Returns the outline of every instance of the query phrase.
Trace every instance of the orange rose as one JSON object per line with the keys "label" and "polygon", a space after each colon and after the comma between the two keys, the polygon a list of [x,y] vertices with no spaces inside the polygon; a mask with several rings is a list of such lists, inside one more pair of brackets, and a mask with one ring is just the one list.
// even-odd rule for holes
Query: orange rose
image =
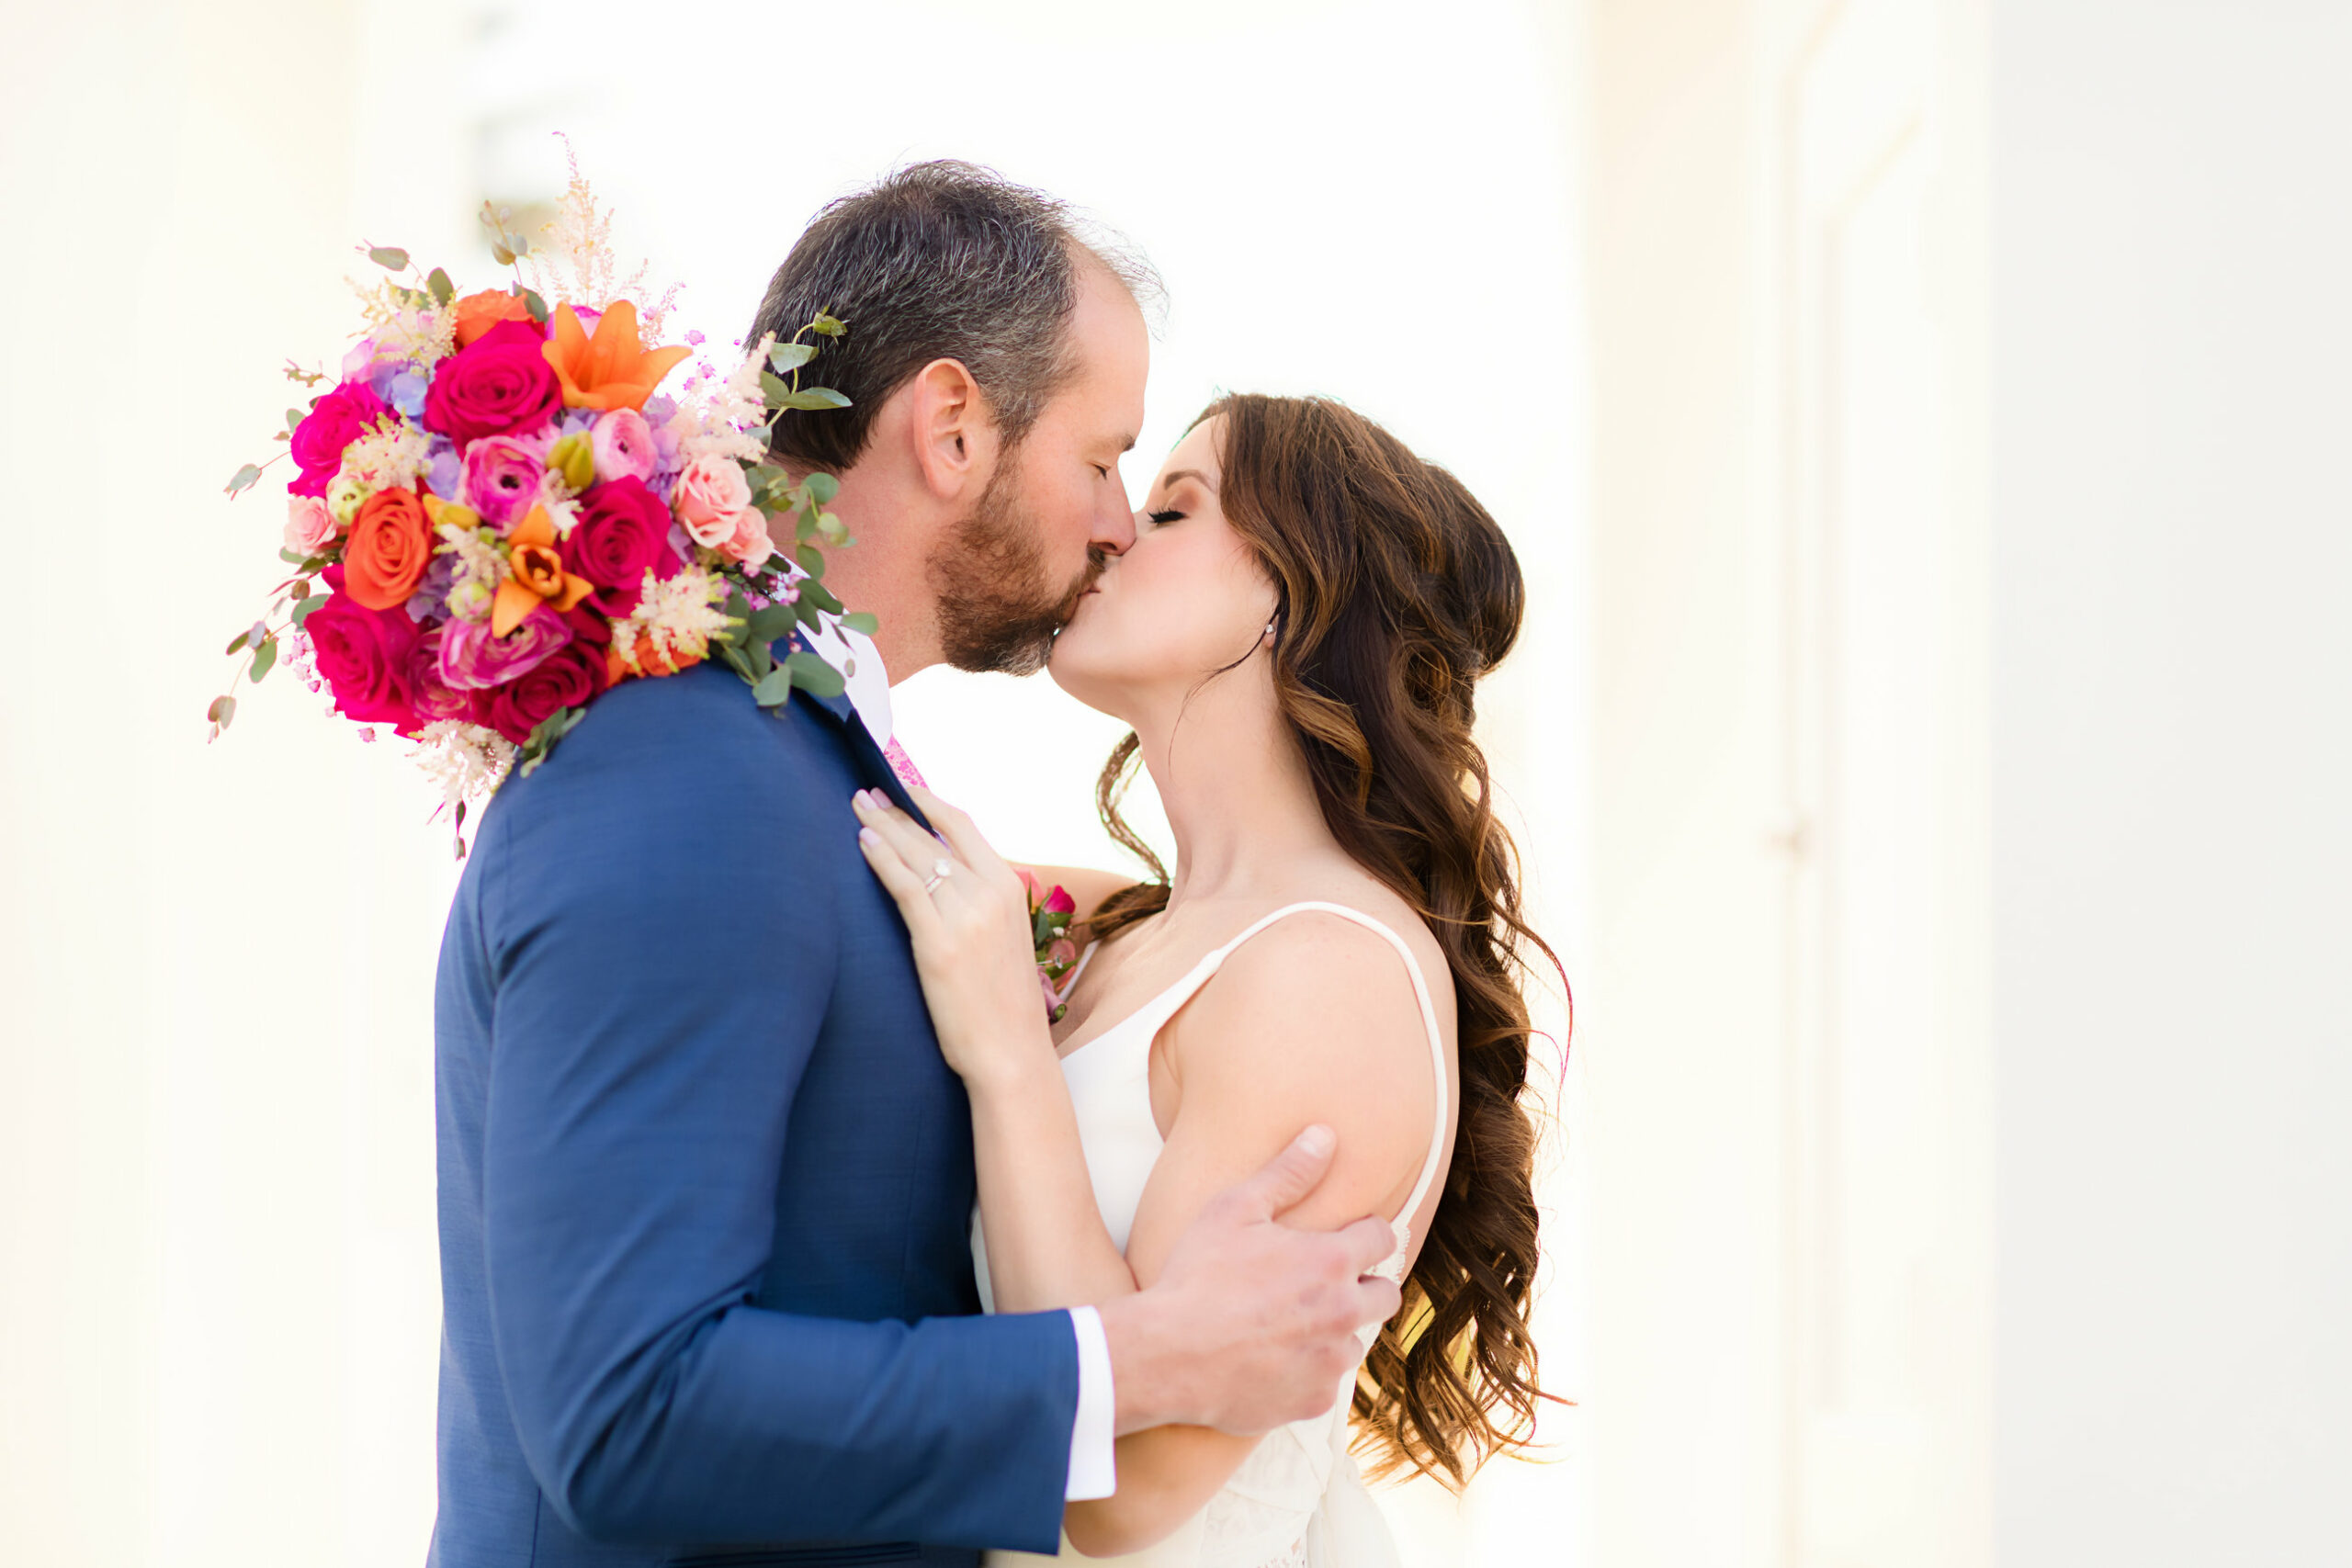
{"label": "orange rose", "polygon": [[457,300],[455,321],[456,344],[461,349],[469,345],[502,321],[531,321],[530,311],[523,299],[503,290],[484,290]]}
{"label": "orange rose", "polygon": [[403,604],[415,590],[431,560],[432,546],[424,508],[415,491],[397,487],[377,492],[359,507],[347,537],[344,558],[345,592],[356,604],[373,610],[389,610]]}
{"label": "orange rose", "polygon": [[693,351],[684,346],[646,350],[640,343],[636,308],[629,301],[611,303],[597,320],[593,336],[583,328],[575,310],[569,305],[557,307],[544,354],[559,377],[565,407],[639,410],[664,376]]}

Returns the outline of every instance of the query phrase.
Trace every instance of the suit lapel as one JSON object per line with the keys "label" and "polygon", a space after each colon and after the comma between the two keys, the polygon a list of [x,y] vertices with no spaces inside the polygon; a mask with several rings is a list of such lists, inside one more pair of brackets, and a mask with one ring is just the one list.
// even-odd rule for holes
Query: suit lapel
{"label": "suit lapel", "polygon": [[[805,704],[825,716],[842,729],[859,770],[896,805],[927,830],[936,832],[915,803],[846,694],[825,698],[796,686],[792,696],[793,704]],[[796,632],[790,639],[792,650],[808,651],[806,642]]]}

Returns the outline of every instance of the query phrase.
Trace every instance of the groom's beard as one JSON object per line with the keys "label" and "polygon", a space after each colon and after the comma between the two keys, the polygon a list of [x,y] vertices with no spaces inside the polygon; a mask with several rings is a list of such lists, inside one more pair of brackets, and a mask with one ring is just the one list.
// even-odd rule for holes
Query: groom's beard
{"label": "groom's beard", "polygon": [[1068,585],[1057,588],[1050,581],[1035,525],[1017,503],[1017,464],[1009,457],[999,468],[971,516],[956,525],[934,548],[927,564],[927,582],[938,604],[943,652],[946,663],[967,671],[1031,675],[1046,667],[1056,635],[1103,569],[1104,552],[1090,547],[1088,563]]}

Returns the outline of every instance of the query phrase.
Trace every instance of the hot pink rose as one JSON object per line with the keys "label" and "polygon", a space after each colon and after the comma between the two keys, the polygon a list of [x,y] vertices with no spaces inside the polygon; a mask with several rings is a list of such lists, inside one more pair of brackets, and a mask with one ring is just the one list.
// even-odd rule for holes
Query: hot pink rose
{"label": "hot pink rose", "polygon": [[757,508],[746,507],[730,520],[730,531],[727,538],[716,547],[727,558],[754,568],[767,560],[775,548],[768,530],[766,515]]}
{"label": "hot pink rose", "polygon": [[605,411],[596,421],[591,432],[591,444],[596,477],[607,480],[627,477],[643,480],[650,479],[657,465],[658,453],[652,432],[639,411],[623,408]]}
{"label": "hot pink rose", "polygon": [[426,429],[448,435],[461,446],[485,436],[534,431],[554,419],[562,411],[560,385],[544,353],[545,336],[535,322],[505,321],[490,329],[468,347],[436,365],[425,399],[422,422]]}
{"label": "hot pink rose", "polygon": [[515,743],[524,743],[541,722],[560,709],[587,703],[603,691],[607,682],[604,652],[584,638],[575,638],[517,678],[476,696],[475,718]]}
{"label": "hot pink rose", "polygon": [[333,566],[322,574],[330,586],[329,601],[309,615],[303,628],[312,646],[315,670],[332,690],[337,711],[358,721],[390,723],[405,733],[419,726],[410,679],[410,656],[421,635],[417,624],[400,606],[387,611],[368,610],[342,592],[342,570]]}
{"label": "hot pink rose", "polygon": [[334,538],[339,526],[325,502],[316,496],[289,497],[289,513],[284,535],[286,548],[306,556],[315,555]]}
{"label": "hot pink rose", "polygon": [[290,494],[300,497],[322,497],[341,465],[345,448],[390,410],[364,382],[348,382],[322,397],[291,434],[290,457],[301,472],[287,486]]}
{"label": "hot pink rose", "polygon": [[588,602],[610,618],[624,617],[637,607],[647,569],[652,569],[657,579],[667,579],[680,563],[666,541],[671,523],[668,509],[639,479],[623,478],[594,485],[580,497],[577,524],[560,544],[564,568],[596,586]]}
{"label": "hot pink rose", "polygon": [[478,438],[466,447],[463,461],[461,490],[465,504],[492,525],[503,530],[522,516],[537,498],[545,469],[539,443],[505,435]]}
{"label": "hot pink rose", "polygon": [[699,545],[717,549],[734,533],[736,515],[751,504],[751,489],[741,466],[731,458],[707,455],[693,460],[680,472],[673,496],[681,522]]}

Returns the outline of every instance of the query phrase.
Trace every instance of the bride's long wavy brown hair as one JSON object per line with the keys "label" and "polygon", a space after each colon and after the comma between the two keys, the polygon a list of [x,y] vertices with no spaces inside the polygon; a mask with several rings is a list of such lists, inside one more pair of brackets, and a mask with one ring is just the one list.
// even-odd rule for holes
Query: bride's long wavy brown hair
{"label": "bride's long wavy brown hair", "polygon": [[[1532,1030],[1520,985],[1530,951],[1558,960],[1521,919],[1515,848],[1493,809],[1487,764],[1473,736],[1475,682],[1514,646],[1524,609],[1524,583],[1514,554],[1496,521],[1449,471],[1422,460],[1374,423],[1329,399],[1231,395],[1212,403],[1194,423],[1220,420],[1221,506],[1230,526],[1255,549],[1279,592],[1272,668],[1276,696],[1306,760],[1327,825],[1351,856],[1414,908],[1446,953],[1458,1011],[1460,1106],[1451,1168],[1429,1233],[1404,1288],[1404,1309],[1382,1329],[1359,1378],[1352,1409],[1372,1435],[1370,1458],[1381,1472],[1412,1467],[1459,1486],[1492,1453],[1528,1442],[1541,1391],[1527,1315],[1538,1261],[1538,1213],[1532,1191],[1536,1124],[1525,1103]],[[1149,866],[1154,878],[1113,896],[1092,918],[1091,934],[1103,939],[1164,908],[1170,894],[1165,867],[1117,809],[1139,744],[1132,733],[1115,748],[1098,783],[1097,806],[1111,834]]]}

